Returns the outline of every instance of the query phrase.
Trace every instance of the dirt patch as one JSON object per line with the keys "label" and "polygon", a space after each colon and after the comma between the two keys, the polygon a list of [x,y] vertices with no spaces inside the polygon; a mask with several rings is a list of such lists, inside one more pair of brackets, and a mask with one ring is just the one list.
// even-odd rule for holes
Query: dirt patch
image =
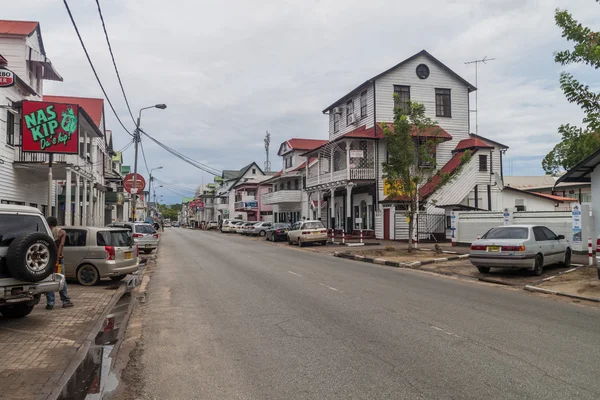
{"label": "dirt patch", "polygon": [[391,247],[387,247],[383,248],[380,247],[373,249],[352,251],[351,254],[372,258],[381,258],[389,261],[402,262],[409,262],[420,261],[437,258],[446,258],[450,255],[444,254],[437,254],[432,251],[420,251],[416,250],[410,253],[406,250],[403,250]]}
{"label": "dirt patch", "polygon": [[569,273],[564,274],[551,280],[544,282],[537,286],[541,288],[557,291],[563,293],[580,296],[591,297],[600,299],[600,281],[598,278],[597,268],[592,266],[590,267],[583,267]]}

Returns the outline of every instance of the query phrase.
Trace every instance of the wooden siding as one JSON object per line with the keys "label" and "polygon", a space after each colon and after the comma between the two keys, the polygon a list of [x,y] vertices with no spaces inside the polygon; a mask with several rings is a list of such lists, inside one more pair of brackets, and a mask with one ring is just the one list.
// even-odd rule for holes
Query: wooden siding
{"label": "wooden siding", "polygon": [[27,64],[26,60],[27,54],[27,48],[25,38],[23,37],[6,36],[0,35],[0,54],[7,59],[8,64],[7,67],[20,77],[24,82],[29,82],[29,77],[27,71]]}
{"label": "wooden siding", "polygon": [[[362,126],[369,128],[373,126],[374,117],[373,84],[368,84],[365,88],[352,95],[352,99],[354,103],[354,114],[358,116],[358,120],[357,123],[348,125],[346,123],[346,103],[350,98],[345,99],[344,101],[336,105],[336,107],[340,107],[344,110],[340,117],[339,132],[334,132],[334,115],[331,109],[329,112],[329,141],[333,140],[349,132]],[[367,90],[367,116],[361,119],[360,115],[360,101],[361,93],[365,90]]]}
{"label": "wooden siding", "polygon": [[479,175],[479,168],[478,159],[475,155],[468,163],[464,165],[462,171],[452,180],[436,190],[428,200],[427,209],[427,213],[440,214],[444,213],[444,210],[436,207],[436,204],[443,205],[461,204],[465,198],[467,198],[475,186]]}

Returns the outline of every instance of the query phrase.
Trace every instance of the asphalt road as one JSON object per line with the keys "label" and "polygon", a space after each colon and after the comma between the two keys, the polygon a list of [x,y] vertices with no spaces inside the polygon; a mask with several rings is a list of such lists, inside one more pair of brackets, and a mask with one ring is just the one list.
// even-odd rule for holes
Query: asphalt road
{"label": "asphalt road", "polygon": [[248,240],[237,235],[169,228],[163,236],[156,270],[150,283],[143,319],[143,351],[141,358],[146,398],[162,399],[600,399],[600,311],[525,293],[407,270],[377,266]]}

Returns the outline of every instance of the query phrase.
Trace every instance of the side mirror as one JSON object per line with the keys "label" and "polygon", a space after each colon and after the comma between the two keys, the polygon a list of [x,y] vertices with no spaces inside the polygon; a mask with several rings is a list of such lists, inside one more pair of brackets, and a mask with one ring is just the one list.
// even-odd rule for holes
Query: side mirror
{"label": "side mirror", "polygon": [[558,235],[557,238],[557,240],[564,240],[565,238],[565,236],[563,235]]}

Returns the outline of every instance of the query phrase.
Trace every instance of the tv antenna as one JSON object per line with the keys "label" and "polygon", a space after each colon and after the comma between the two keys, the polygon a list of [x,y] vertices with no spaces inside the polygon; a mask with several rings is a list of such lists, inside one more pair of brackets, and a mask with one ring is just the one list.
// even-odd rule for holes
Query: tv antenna
{"label": "tv antenna", "polygon": [[265,167],[265,172],[270,172],[271,170],[271,164],[269,158],[270,137],[270,134],[267,130],[265,137],[264,142],[266,154],[266,159],[264,167]]}
{"label": "tv antenna", "polygon": [[[468,65],[473,64],[475,65],[475,86],[478,87],[478,67],[479,63],[487,64],[488,61],[492,61],[496,59],[494,58],[489,58],[486,56],[482,59],[465,62],[464,64]],[[475,113],[476,121],[476,134],[478,134],[478,90],[476,90],[475,93],[475,110],[470,110],[468,111],[473,112]]]}

